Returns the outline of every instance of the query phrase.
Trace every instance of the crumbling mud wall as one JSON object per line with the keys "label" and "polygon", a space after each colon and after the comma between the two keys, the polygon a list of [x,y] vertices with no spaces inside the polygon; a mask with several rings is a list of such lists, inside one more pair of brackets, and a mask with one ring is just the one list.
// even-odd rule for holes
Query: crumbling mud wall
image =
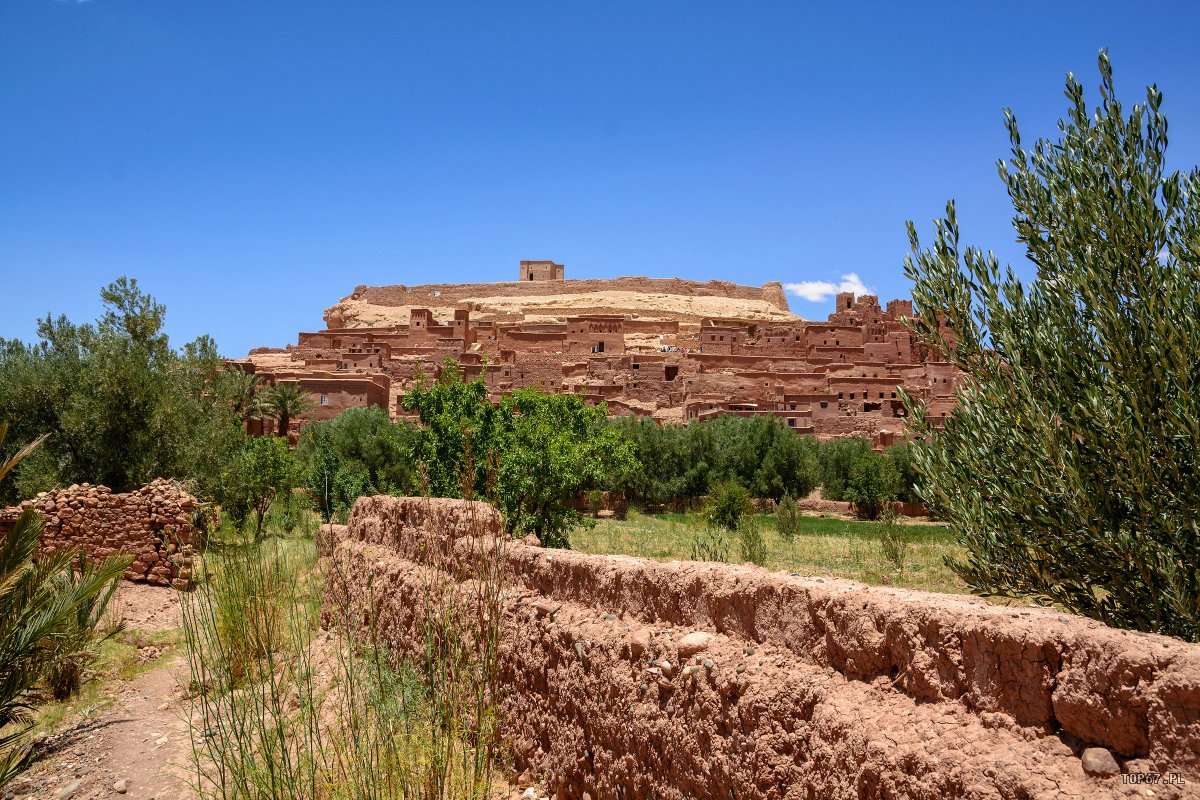
{"label": "crumbling mud wall", "polygon": [[[518,771],[564,798],[1064,798],[1197,796],[1200,785],[1200,647],[1165,637],[1113,630],[1088,620],[1047,610],[1000,607],[972,598],[863,586],[854,582],[769,572],[753,567],[587,555],[515,542],[505,546],[507,611],[502,641],[503,733]],[[336,531],[325,606],[372,610],[384,635],[401,650],[418,646],[416,610],[427,579],[416,559],[432,541],[478,553],[469,536],[500,535],[499,517],[486,505],[461,501],[381,497],[360,499],[346,529]]]}
{"label": "crumbling mud wall", "polygon": [[173,482],[158,479],[132,493],[114,494],[107,487],[84,484],[40,494],[34,499],[0,512],[0,533],[6,532],[23,508],[31,505],[43,514],[42,553],[66,548],[81,548],[90,558],[101,559],[113,553],[129,554],[135,558],[123,576],[128,580],[160,585],[188,586],[191,576],[194,535],[191,518],[198,501]]}

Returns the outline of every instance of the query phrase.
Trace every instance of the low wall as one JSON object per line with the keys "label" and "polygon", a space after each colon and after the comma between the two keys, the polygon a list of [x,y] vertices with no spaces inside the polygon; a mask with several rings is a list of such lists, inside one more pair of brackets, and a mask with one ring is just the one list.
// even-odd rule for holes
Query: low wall
{"label": "low wall", "polygon": [[[589,555],[511,542],[506,548],[508,604],[501,646],[503,734],[518,769],[562,798],[1046,798],[1143,797],[1147,784],[1133,783],[1146,773],[1178,774],[1177,782],[1151,784],[1157,798],[1193,797],[1200,784],[1200,647],[1169,638],[1109,629],[1096,622],[1047,610],[997,607],[974,598],[870,587],[847,581],[767,572],[755,567]],[[325,609],[344,606],[377,612],[381,631],[400,649],[414,645],[415,610],[428,580],[415,560],[432,538],[467,551],[469,532],[499,535],[499,518],[489,506],[461,501],[378,497],[359,499],[346,529],[336,531]]]}
{"label": "low wall", "polygon": [[132,555],[135,559],[123,576],[128,580],[183,588],[190,582],[193,538],[191,515],[198,505],[194,498],[171,481],[158,479],[134,492],[114,495],[107,487],[82,484],[39,495],[34,499],[0,512],[0,533],[8,530],[22,509],[31,505],[42,513],[44,525],[40,551],[49,552],[70,547],[82,548],[91,558],[102,559],[115,552]]}

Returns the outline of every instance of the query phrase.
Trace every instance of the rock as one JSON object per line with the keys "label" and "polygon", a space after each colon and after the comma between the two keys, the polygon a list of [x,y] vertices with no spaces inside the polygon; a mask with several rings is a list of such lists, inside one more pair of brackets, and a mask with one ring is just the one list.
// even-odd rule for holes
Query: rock
{"label": "rock", "polygon": [[121,778],[114,783],[112,788],[114,792],[121,794],[128,792],[128,780]]}
{"label": "rock", "polygon": [[78,791],[82,784],[82,780],[77,779],[67,784],[58,791],[57,796],[60,800],[64,800],[73,796]]}
{"label": "rock", "polygon": [[657,665],[662,674],[668,677],[672,675],[674,668],[673,664],[668,660],[664,659]]}
{"label": "rock", "polygon": [[702,663],[706,669],[712,669],[714,666],[714,661],[710,658],[705,658]]}
{"label": "rock", "polygon": [[631,654],[634,658],[638,658],[648,651],[650,644],[650,632],[648,628],[642,628],[630,634],[629,641],[629,646]]}
{"label": "rock", "polygon": [[1110,777],[1120,774],[1120,767],[1109,750],[1101,747],[1089,747],[1082,752],[1082,767],[1087,774],[1099,777]]}
{"label": "rock", "polygon": [[712,638],[710,634],[701,631],[697,631],[688,634],[681,638],[677,643],[677,649],[681,658],[686,658],[706,649]]}

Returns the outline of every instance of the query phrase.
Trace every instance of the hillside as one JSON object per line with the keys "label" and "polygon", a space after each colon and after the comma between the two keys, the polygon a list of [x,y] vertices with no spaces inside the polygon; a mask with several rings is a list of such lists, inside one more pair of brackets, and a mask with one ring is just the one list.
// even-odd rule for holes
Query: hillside
{"label": "hillside", "polygon": [[622,278],[471,284],[433,284],[414,286],[357,287],[353,293],[325,311],[324,319],[329,329],[407,325],[411,308],[451,311],[460,308],[471,308],[473,320],[507,322],[561,322],[572,316],[587,314],[615,314],[637,319],[669,320],[695,324],[708,317],[727,317],[776,322],[794,322],[800,319],[790,311],[780,282],[769,282],[758,288],[721,281],[705,282],[637,277]]}

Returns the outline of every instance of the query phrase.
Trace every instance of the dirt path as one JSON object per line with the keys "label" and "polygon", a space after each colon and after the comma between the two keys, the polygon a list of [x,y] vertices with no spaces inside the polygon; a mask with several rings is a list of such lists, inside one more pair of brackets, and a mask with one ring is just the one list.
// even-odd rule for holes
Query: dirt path
{"label": "dirt path", "polygon": [[[81,800],[126,797],[141,800],[171,800],[196,797],[189,785],[189,745],[182,686],[186,681],[186,662],[177,654],[159,657],[154,646],[141,648],[138,657],[152,660],[154,665],[131,680],[111,679],[103,691],[113,704],[91,715],[85,708],[73,711],[59,732],[47,737],[37,746],[34,766],[9,786],[6,798],[38,800]],[[128,584],[122,591],[123,614],[129,632],[156,633],[179,627],[178,601],[173,590]]]}

